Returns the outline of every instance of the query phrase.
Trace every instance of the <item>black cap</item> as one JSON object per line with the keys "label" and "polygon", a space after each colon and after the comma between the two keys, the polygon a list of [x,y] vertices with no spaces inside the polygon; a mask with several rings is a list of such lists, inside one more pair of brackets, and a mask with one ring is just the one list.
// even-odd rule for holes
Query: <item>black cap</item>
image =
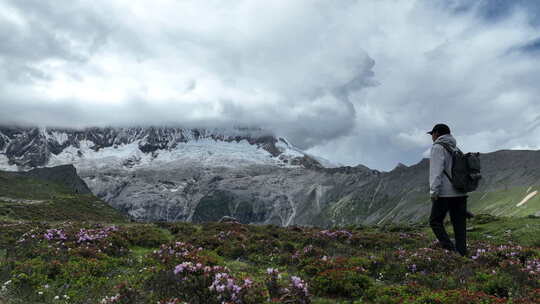
{"label": "black cap", "polygon": [[436,133],[440,135],[449,134],[451,133],[450,128],[445,124],[437,124],[433,127],[432,131],[426,132],[429,134],[431,134]]}

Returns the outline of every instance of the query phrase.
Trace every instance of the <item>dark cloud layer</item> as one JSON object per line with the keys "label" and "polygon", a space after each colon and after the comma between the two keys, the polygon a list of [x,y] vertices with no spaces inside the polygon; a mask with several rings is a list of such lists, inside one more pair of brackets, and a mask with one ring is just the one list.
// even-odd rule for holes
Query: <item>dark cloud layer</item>
{"label": "dark cloud layer", "polygon": [[379,169],[390,169],[398,162],[415,163],[430,146],[425,131],[441,120],[451,125],[464,149],[486,151],[504,148],[537,148],[540,144],[539,94],[538,41],[540,36],[536,14],[540,9],[535,1],[435,1],[237,1],[233,2],[211,1],[71,1],[3,0],[0,6],[0,123],[35,124],[55,126],[154,125],[212,126],[245,125],[267,128],[286,136],[297,146],[350,166],[360,163]]}

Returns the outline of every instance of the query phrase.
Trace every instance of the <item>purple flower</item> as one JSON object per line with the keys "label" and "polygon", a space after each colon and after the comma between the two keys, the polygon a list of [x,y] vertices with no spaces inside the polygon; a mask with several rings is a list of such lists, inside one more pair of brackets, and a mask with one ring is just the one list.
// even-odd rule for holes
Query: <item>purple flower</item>
{"label": "purple flower", "polygon": [[303,297],[307,297],[309,296],[308,289],[308,285],[299,277],[295,276],[291,276],[291,283],[290,288],[294,291],[299,292]]}
{"label": "purple flower", "polygon": [[278,269],[270,268],[267,269],[267,274],[270,275],[275,275],[279,274],[279,273]]}
{"label": "purple flower", "polygon": [[[66,234],[65,233],[62,229],[48,229],[44,235],[44,238],[48,240],[52,240],[56,239],[61,240],[66,240],[67,238]],[[34,235],[31,236],[34,237]]]}
{"label": "purple flower", "polygon": [[189,269],[192,265],[192,263],[190,262],[184,262],[176,266],[174,270],[174,274],[182,273],[185,269]]}

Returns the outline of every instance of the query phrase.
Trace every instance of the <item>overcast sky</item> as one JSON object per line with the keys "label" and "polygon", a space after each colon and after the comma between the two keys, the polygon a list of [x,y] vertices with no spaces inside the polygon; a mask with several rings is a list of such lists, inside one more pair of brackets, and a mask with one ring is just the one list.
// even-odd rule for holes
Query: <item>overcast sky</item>
{"label": "overcast sky", "polygon": [[307,151],[346,165],[363,164],[376,169],[391,170],[399,161],[408,165],[419,162],[430,145],[430,137],[424,133],[439,121],[449,124],[463,150],[486,152],[502,149],[540,149],[540,1],[470,0],[304,0],[224,1],[174,0],[96,0],[88,1],[0,0],[0,124],[24,124],[72,127],[116,125],[245,126],[256,126],[273,130]]}

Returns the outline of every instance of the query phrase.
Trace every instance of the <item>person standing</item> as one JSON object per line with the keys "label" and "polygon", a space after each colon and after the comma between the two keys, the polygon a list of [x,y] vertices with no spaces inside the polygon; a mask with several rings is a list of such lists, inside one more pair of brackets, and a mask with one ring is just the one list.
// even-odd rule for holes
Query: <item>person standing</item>
{"label": "person standing", "polygon": [[[450,128],[444,124],[438,124],[433,127],[432,131],[426,132],[432,136],[433,143],[430,155],[430,166],[429,173],[430,193],[432,204],[431,214],[429,220],[430,227],[443,248],[453,251],[456,251],[463,256],[467,255],[466,234],[466,218],[470,215],[467,210],[467,194],[456,189],[452,184],[452,154],[449,152],[457,149],[456,139],[451,135]],[[455,236],[455,245],[450,239],[444,226],[444,220],[448,212],[449,213]]]}

